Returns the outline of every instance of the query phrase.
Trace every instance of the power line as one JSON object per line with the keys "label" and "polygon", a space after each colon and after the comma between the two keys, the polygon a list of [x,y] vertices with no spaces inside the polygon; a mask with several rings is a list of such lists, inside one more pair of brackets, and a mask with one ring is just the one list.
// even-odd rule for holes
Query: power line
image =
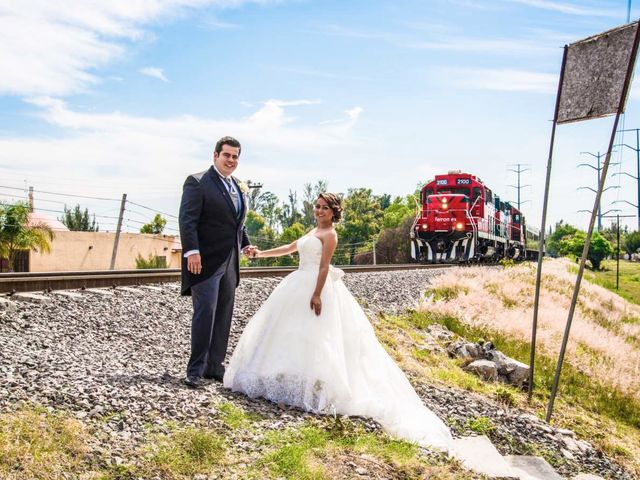
{"label": "power line", "polygon": [[140,204],[127,200],[127,203],[134,205],[138,207],[146,209],[151,211],[157,213],[177,219],[178,219],[178,216],[160,211]]}
{"label": "power line", "polygon": [[[62,196],[80,198],[99,200],[106,201],[120,201],[116,199],[99,197],[82,195],[70,194],[37,190],[34,189],[33,192],[41,193],[45,194]],[[26,189],[21,187],[21,188],[8,186],[0,185],[0,188],[4,188],[12,190],[26,191]]]}

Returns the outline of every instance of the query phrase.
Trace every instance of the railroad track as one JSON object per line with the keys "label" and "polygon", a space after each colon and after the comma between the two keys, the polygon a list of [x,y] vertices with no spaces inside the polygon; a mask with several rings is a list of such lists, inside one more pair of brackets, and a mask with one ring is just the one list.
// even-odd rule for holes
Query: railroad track
{"label": "railroad track", "polygon": [[[0,274],[0,294],[10,294],[18,292],[30,292],[110,287],[170,282],[176,282],[180,280],[180,269],[150,269],[148,270],[118,270],[59,272],[9,273]],[[399,265],[375,265],[343,266],[339,267],[347,273],[405,270],[448,268],[453,265],[441,264],[432,265],[412,264],[401,264]],[[294,271],[297,267],[242,267],[240,271],[241,278],[282,277]]]}

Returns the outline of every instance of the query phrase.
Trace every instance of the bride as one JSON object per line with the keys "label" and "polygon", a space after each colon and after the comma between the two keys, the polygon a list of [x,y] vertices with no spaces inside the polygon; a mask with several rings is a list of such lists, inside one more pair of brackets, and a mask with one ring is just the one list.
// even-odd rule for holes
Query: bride
{"label": "bride", "polygon": [[340,198],[330,193],[321,193],[313,209],[318,227],[291,244],[264,251],[255,250],[255,258],[282,256],[298,251],[300,256],[299,268],[282,280],[247,325],[231,358],[224,377],[224,386],[252,397],[262,397],[277,403],[283,403],[317,413],[370,417],[379,422],[387,433],[410,441],[437,448],[448,452],[452,450],[452,437],[444,423],[424,405],[403,373],[381,346],[367,317],[342,280],[343,272],[329,265],[339,240],[333,225],[341,216]]}

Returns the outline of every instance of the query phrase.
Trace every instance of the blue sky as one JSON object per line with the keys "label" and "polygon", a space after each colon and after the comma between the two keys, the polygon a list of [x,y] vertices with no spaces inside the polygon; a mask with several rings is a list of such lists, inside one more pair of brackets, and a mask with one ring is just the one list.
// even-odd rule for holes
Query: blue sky
{"label": "blue sky", "polygon": [[[243,151],[237,177],[257,181],[284,199],[289,189],[301,192],[304,183],[326,178],[331,190],[344,192],[351,187],[370,187],[376,193],[407,194],[420,182],[453,168],[476,174],[504,198],[515,199],[515,176],[508,167],[519,162],[532,169],[524,173],[523,208],[531,224],[539,224],[551,122],[563,45],[626,23],[627,0],[500,0],[366,1],[122,0],[95,2],[64,0],[51,5],[37,0],[3,1],[0,8],[0,185],[116,199],[126,192],[131,201],[176,215],[183,181],[187,174],[208,168],[215,139],[228,134],[241,139]],[[576,166],[593,158],[579,153],[605,151],[612,122],[610,118],[558,127],[549,216],[549,224],[562,218],[585,229],[589,216],[576,211],[593,207],[593,194],[579,186],[596,187],[595,171]],[[36,207],[60,211],[63,201],[82,204],[101,216],[117,215],[118,203],[36,193]],[[608,183],[622,188],[606,191],[602,210],[621,208],[623,214],[635,214],[633,207],[615,200],[637,203],[635,181],[619,174]],[[624,121],[625,128],[640,128],[640,92],[634,85]],[[611,172],[636,172],[634,151],[617,152]],[[136,230],[148,211],[128,212],[128,230]],[[25,193],[0,187],[0,199],[12,200]],[[631,19],[640,15],[640,6],[633,4]],[[112,219],[98,218],[107,230]],[[173,216],[168,228],[176,228]]]}

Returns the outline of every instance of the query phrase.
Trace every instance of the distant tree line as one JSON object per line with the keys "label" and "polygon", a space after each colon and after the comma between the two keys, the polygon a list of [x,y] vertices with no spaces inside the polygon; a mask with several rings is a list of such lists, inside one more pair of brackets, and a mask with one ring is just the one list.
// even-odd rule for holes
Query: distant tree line
{"label": "distant tree line", "polygon": [[[376,259],[378,263],[407,263],[410,259],[409,231],[415,216],[415,198],[413,194],[394,198],[387,194],[375,195],[370,188],[352,188],[342,195],[343,219],[336,227],[339,237],[339,243],[332,261],[337,264],[372,263],[374,243],[376,251]],[[326,180],[319,180],[314,183],[305,184],[301,196],[295,191],[289,191],[285,201],[280,201],[276,195],[261,188],[252,188],[247,196],[249,210],[246,221],[247,232],[253,243],[263,250],[290,243],[303,235],[315,226],[313,208],[320,192],[327,191],[328,187]],[[297,256],[284,257],[261,259],[250,261],[254,265],[297,265]],[[249,260],[244,259],[243,264],[250,264]]]}
{"label": "distant tree line", "polygon": [[[554,257],[563,256],[581,258],[584,247],[587,233],[561,220],[555,224],[555,228],[546,240],[546,254]],[[599,232],[593,232],[589,250],[587,258],[593,270],[599,270],[603,260],[617,253],[616,248],[619,225],[613,224],[612,226]],[[626,228],[620,230],[620,254],[626,253],[630,256],[640,252],[640,231],[629,232]]]}

